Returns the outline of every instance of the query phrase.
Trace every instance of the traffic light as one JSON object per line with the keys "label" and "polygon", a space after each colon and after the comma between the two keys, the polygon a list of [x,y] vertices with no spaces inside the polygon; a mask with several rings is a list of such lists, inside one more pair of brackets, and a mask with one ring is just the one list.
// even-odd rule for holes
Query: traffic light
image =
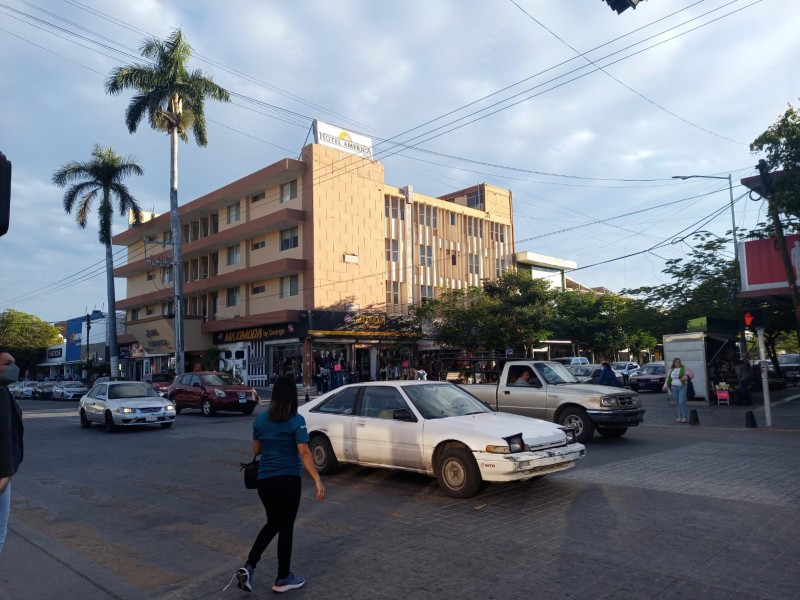
{"label": "traffic light", "polygon": [[612,10],[614,10],[619,14],[629,8],[636,8],[640,0],[605,0]]}
{"label": "traffic light", "polygon": [[4,235],[8,231],[10,218],[11,184],[11,175],[12,165],[0,151],[0,236]]}
{"label": "traffic light", "polygon": [[755,330],[759,328],[767,328],[767,318],[764,310],[759,308],[747,309],[743,314],[743,320],[744,324],[748,329]]}

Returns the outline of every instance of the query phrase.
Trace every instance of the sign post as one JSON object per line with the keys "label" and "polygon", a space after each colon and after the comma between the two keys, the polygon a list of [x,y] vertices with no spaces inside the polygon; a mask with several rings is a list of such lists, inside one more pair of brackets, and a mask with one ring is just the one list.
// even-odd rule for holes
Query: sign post
{"label": "sign post", "polygon": [[759,362],[761,370],[763,396],[764,398],[765,420],[767,428],[772,426],[771,409],[771,403],[769,394],[768,369],[766,358],[764,336],[764,327],[757,327],[757,332],[759,352]]}

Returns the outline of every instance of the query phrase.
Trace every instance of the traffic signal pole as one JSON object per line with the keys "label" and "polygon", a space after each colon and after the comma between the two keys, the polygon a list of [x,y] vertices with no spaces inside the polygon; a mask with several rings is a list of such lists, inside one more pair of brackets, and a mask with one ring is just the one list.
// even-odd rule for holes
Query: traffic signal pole
{"label": "traffic signal pole", "polygon": [[766,357],[764,337],[764,327],[757,327],[757,333],[759,352],[759,361],[761,372],[763,396],[764,400],[765,420],[767,428],[772,426],[771,407],[771,402],[769,393],[768,372],[768,367]]}

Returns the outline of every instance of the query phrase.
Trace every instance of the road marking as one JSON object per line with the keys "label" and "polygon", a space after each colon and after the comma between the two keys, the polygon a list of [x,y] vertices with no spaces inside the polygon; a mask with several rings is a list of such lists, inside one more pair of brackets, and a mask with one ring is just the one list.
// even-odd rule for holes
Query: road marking
{"label": "road marking", "polygon": [[23,419],[51,418],[54,417],[77,417],[78,415],[76,410],[72,409],[67,409],[59,411],[51,411],[23,412]]}

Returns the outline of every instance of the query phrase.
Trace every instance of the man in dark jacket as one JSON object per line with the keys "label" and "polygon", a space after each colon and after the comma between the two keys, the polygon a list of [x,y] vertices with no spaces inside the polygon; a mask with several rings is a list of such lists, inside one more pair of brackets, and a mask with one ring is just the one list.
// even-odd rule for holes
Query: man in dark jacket
{"label": "man in dark jacket", "polygon": [[601,366],[602,366],[601,374],[600,374],[598,382],[599,385],[614,386],[618,386],[619,384],[616,375],[608,362],[604,361]]}
{"label": "man in dark jacket", "polygon": [[17,402],[10,393],[7,387],[10,383],[17,381],[19,376],[19,370],[12,355],[5,351],[0,351],[0,554],[5,540],[10,512],[11,486],[11,479],[16,473],[23,458],[23,433],[22,412]]}

